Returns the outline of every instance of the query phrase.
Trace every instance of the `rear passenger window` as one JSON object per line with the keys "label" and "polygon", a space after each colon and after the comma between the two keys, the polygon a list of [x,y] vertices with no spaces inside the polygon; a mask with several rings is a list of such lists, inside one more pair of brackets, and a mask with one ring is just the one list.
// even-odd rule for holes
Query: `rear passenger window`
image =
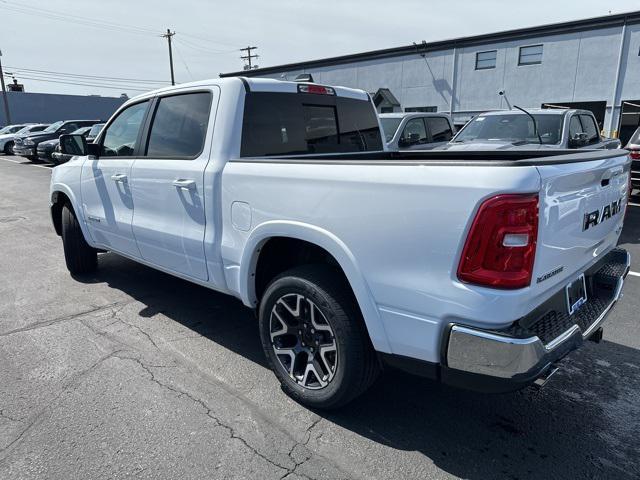
{"label": "rear passenger window", "polygon": [[445,118],[439,117],[435,117],[431,118],[426,118],[427,125],[431,133],[433,143],[434,142],[442,142],[449,141],[453,137],[453,133],[451,127],[449,123]]}
{"label": "rear passenger window", "polygon": [[596,143],[600,141],[599,133],[594,120],[591,116],[587,115],[580,115],[580,117],[583,129],[583,132],[587,134],[589,139],[590,144]]}
{"label": "rear passenger window", "polygon": [[160,99],[154,115],[148,141],[146,156],[151,157],[194,158],[202,152],[206,135],[212,96],[210,92],[199,92],[165,97]]}
{"label": "rear passenger window", "polygon": [[148,105],[148,100],[128,107],[118,114],[118,115],[107,128],[103,137],[101,151],[101,156],[119,157],[128,156],[133,156],[136,149],[136,144],[138,136]]}

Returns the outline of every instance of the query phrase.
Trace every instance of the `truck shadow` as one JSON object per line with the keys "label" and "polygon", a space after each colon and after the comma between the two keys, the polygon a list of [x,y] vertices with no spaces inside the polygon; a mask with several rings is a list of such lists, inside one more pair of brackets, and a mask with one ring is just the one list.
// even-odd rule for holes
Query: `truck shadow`
{"label": "truck shadow", "polygon": [[[403,452],[385,451],[392,458],[405,458],[416,454],[426,456],[415,463],[423,466],[426,461],[455,476],[475,479],[498,478],[559,478],[640,478],[640,438],[637,433],[640,426],[640,351],[612,342],[605,341],[598,345],[589,343],[571,356],[571,361],[541,390],[527,389],[507,395],[487,395],[457,390],[423,379],[388,370],[367,393],[338,412],[315,412],[325,419],[389,449]],[[160,312],[201,335],[264,368],[268,368],[261,348],[256,321],[251,311],[234,298],[199,287],[112,254],[102,254],[98,274],[77,279],[86,283],[107,282],[111,287],[121,290],[146,306],[138,314],[149,318]],[[402,478],[423,477],[417,470],[414,475],[398,474]]]}

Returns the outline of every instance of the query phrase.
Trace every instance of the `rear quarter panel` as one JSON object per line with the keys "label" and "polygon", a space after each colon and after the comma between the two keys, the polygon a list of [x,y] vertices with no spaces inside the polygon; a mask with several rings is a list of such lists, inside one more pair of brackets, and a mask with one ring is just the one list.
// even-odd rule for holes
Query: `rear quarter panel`
{"label": "rear quarter panel", "polygon": [[[270,236],[288,236],[304,239],[312,238],[336,257],[347,275],[363,312],[371,338],[377,350],[405,355],[438,362],[441,332],[446,323],[458,320],[487,327],[505,326],[531,308],[525,300],[529,292],[508,292],[477,288],[462,284],[456,278],[457,262],[473,216],[481,200],[499,193],[537,192],[541,185],[536,167],[414,165],[327,163],[280,163],[276,161],[230,161],[224,168],[222,179],[222,206],[223,218],[222,255],[227,283],[248,306],[255,303],[251,275],[257,248]],[[242,219],[233,218],[234,202],[242,202]]]}

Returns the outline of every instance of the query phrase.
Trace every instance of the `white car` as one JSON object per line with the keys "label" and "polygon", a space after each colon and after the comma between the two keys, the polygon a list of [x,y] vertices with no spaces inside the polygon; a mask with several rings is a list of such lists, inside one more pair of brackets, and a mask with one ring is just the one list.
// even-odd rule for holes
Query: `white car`
{"label": "white car", "polygon": [[14,138],[24,135],[41,131],[48,127],[48,124],[25,124],[23,125],[19,125],[7,127],[4,129],[0,130],[0,152],[3,152],[8,155],[13,154]]}
{"label": "white car", "polygon": [[107,250],[213,290],[233,295],[258,313],[263,351],[286,392],[299,401],[317,408],[339,407],[366,390],[384,364],[393,365],[454,385],[480,390],[511,391],[550,375],[555,362],[589,338],[599,339],[603,320],[620,295],[629,266],[628,252],[615,247],[623,225],[629,185],[629,159],[626,151],[392,152],[385,151],[375,110],[366,92],[346,88],[264,79],[227,78],[174,86],[131,99],[109,120],[93,145],[76,135],[61,136],[62,153],[77,155],[52,171],[50,198],[53,226],[62,239],[67,267],[75,275],[96,270],[99,251]]}

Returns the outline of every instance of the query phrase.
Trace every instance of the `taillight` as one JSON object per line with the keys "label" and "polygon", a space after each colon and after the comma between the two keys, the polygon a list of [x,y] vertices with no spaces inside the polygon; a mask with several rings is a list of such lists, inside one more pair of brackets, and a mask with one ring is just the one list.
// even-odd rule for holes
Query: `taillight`
{"label": "taillight", "polygon": [[465,243],[457,274],[461,281],[494,288],[511,289],[523,288],[530,284],[535,257],[538,226],[538,194],[505,194],[493,197],[483,202],[476,215]]}
{"label": "taillight", "polygon": [[640,151],[638,150],[630,150],[630,155],[631,159],[638,160],[640,160]]}
{"label": "taillight", "polygon": [[311,84],[299,84],[298,89],[299,93],[321,94],[330,95],[335,95],[335,90],[332,88],[319,85]]}

